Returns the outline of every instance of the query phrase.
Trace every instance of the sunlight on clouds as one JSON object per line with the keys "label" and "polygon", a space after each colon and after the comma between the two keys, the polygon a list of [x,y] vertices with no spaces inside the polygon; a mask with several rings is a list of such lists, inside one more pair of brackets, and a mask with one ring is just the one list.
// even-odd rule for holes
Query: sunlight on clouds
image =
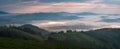
{"label": "sunlight on clouds", "polygon": [[111,26],[109,27],[111,28],[120,28],[120,25],[113,25]]}
{"label": "sunlight on clouds", "polygon": [[[19,9],[12,10],[12,12],[19,13],[26,13],[37,12],[41,11],[47,8],[49,8],[49,6],[31,6],[27,7],[22,7]],[[25,10],[20,10],[23,9]]]}
{"label": "sunlight on clouds", "polygon": [[[120,23],[114,22],[113,23],[101,22],[102,19],[100,15],[95,15],[91,16],[83,16],[83,18],[74,20],[66,20],[52,21],[44,21],[46,22],[42,21],[44,22],[35,21],[30,24],[32,24],[38,26],[38,27],[46,29],[52,31],[63,30],[67,30],[64,28],[76,28],[76,30],[86,30],[86,31],[89,30],[97,29],[104,28],[120,28]],[[108,18],[110,18],[109,16]],[[112,19],[112,16],[111,17]],[[56,30],[56,28],[57,28],[57,29]],[[87,28],[88,29],[86,29],[86,28]]]}
{"label": "sunlight on clouds", "polygon": [[60,22],[54,21],[50,21],[48,22],[39,23],[35,23],[33,22],[32,24],[43,28],[47,27],[51,27],[56,26],[66,25],[66,22]]}
{"label": "sunlight on clouds", "polygon": [[98,21],[103,19],[99,17],[101,16],[86,16],[82,18],[81,21],[92,21],[90,22],[94,21]]}
{"label": "sunlight on clouds", "polygon": [[106,26],[103,28],[120,28],[120,25],[114,25],[116,24],[112,25]]}
{"label": "sunlight on clouds", "polygon": [[120,7],[119,5],[112,5],[106,4],[102,4],[98,3],[100,4],[92,3],[86,3],[72,2],[66,2],[52,3],[47,3],[33,2],[29,2],[31,3],[28,2],[23,4],[22,2],[20,5],[20,3],[16,5],[8,5],[7,8],[0,9],[6,11],[13,13],[27,13],[42,12],[87,12],[85,11],[100,13],[120,13],[119,11]]}

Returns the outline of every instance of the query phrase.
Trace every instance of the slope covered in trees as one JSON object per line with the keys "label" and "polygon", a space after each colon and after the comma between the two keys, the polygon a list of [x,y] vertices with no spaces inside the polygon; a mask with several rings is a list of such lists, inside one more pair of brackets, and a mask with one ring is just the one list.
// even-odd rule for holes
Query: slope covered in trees
{"label": "slope covered in trees", "polygon": [[[119,28],[115,29],[117,28],[107,28],[95,30],[87,31],[73,31],[69,30],[66,32],[60,31],[62,32],[54,33],[50,33],[50,32],[46,34],[42,35],[44,30],[45,31],[47,30],[42,29],[41,31],[41,28],[37,28],[36,26],[28,25],[24,25],[19,27],[13,26],[1,26],[0,29],[0,49],[120,49],[119,44],[120,46],[120,41],[119,43],[120,39],[119,40],[120,36],[120,30]],[[38,29],[40,34],[35,34],[37,33],[35,29],[32,28],[36,28]]]}

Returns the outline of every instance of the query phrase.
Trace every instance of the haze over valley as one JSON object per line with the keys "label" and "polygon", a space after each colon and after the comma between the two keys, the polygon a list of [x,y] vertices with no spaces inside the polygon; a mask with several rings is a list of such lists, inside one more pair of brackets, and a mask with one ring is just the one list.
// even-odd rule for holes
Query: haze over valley
{"label": "haze over valley", "polygon": [[119,24],[120,20],[120,14],[101,14],[89,12],[74,13],[62,12],[46,12],[42,13],[38,13],[22,14],[4,14],[0,15],[0,22],[1,22],[0,24],[3,25],[17,25],[17,26],[25,24],[32,24],[41,28],[43,28],[50,31],[54,31],[69,30],[80,30],[78,31],[85,30],[91,30],[103,28],[120,28],[120,22]]}

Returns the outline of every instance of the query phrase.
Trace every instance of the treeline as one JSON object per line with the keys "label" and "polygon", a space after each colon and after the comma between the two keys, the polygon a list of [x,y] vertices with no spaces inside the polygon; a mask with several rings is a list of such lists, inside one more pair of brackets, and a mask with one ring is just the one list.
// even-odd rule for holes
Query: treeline
{"label": "treeline", "polygon": [[[58,32],[49,32],[47,31],[32,25],[24,25],[22,26],[1,26],[0,29],[0,49],[120,49],[119,44],[120,46],[120,41],[119,43],[120,39],[119,40],[120,36],[120,29],[118,28],[107,28],[95,30],[87,31],[77,31],[67,30],[66,32],[62,31]],[[44,32],[47,34],[42,33]]]}

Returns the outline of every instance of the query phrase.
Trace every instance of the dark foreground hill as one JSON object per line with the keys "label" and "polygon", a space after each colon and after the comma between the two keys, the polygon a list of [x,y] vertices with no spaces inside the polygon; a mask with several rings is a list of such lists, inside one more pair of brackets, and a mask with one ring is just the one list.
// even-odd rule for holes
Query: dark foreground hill
{"label": "dark foreground hill", "polygon": [[112,46],[116,49],[120,49],[120,41],[119,43],[120,39],[120,28],[106,28],[102,29],[96,30],[85,32],[86,34],[93,37],[105,42],[106,43],[107,43]]}
{"label": "dark foreground hill", "polygon": [[[119,40],[120,36],[120,29],[111,28],[107,28],[95,30],[87,31],[83,32],[83,31],[78,32],[76,31],[72,31],[70,30],[66,32],[61,32],[63,31],[56,33],[48,33],[45,35],[40,34],[36,34],[35,30],[32,28],[36,27],[35,28],[37,27],[30,25],[25,25],[18,27],[13,26],[9,27],[11,26],[7,27],[5,26],[0,27],[0,49],[120,49],[119,44],[120,46],[120,41],[119,43],[120,39]],[[45,31],[47,30],[41,29]]]}
{"label": "dark foreground hill", "polygon": [[[30,30],[33,30],[33,34],[44,35],[49,34],[49,32],[47,30],[39,28],[30,24],[28,24],[18,27],[22,29],[27,32],[32,32]],[[28,28],[29,30],[27,31]],[[24,29],[25,29],[25,30],[24,30]]]}

